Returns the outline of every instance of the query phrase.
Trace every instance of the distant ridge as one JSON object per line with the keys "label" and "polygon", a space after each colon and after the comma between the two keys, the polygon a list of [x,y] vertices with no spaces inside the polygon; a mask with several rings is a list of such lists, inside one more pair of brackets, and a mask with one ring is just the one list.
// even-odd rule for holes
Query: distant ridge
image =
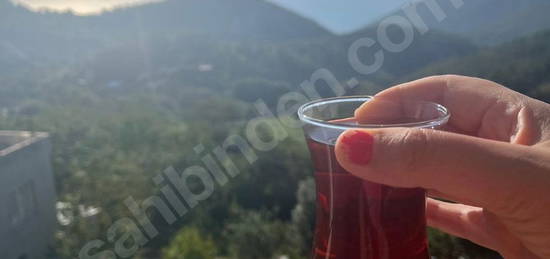
{"label": "distant ridge", "polygon": [[[0,19],[1,24],[17,24],[30,18],[37,30],[54,30],[63,31],[69,29],[98,33],[107,33],[138,26],[144,33],[165,32],[174,33],[191,32],[236,38],[250,39],[283,40],[329,36],[329,32],[321,26],[314,22],[273,4],[260,0],[169,0],[153,3],[126,7],[109,11],[97,16],[76,16],[71,13],[43,12],[34,13],[23,7],[11,5],[7,0],[2,0],[0,7],[0,13],[4,14]],[[49,28],[45,26],[56,26]]]}
{"label": "distant ridge", "polygon": [[21,6],[15,6],[8,0],[0,0],[0,57],[4,58],[0,62],[14,69],[19,65],[23,66],[31,64],[20,57],[25,56],[35,64],[49,64],[53,62],[77,62],[95,55],[98,51],[139,41],[147,46],[151,40],[169,42],[194,35],[209,38],[214,41],[262,41],[277,42],[332,37],[331,33],[316,23],[270,3],[260,0],[167,0],[162,2],[118,9],[96,16],[77,16],[71,13],[33,12]]}
{"label": "distant ridge", "polygon": [[[463,0],[464,4],[460,7],[456,8],[452,5],[451,0],[435,0],[439,5],[445,14],[445,19],[440,22],[436,20],[432,12],[422,3],[418,5],[418,12],[430,29],[438,30],[460,35],[478,44],[487,45],[494,45],[512,40],[520,37],[525,36],[537,31],[550,28],[550,19],[547,17],[550,12],[550,1],[544,0]],[[402,10],[397,10],[391,14],[405,15]],[[377,22],[366,27],[371,27],[379,23]],[[419,0],[418,2],[428,2],[424,0]]]}
{"label": "distant ridge", "polygon": [[403,77],[399,81],[407,81],[426,76],[436,74],[459,74],[484,78],[498,82],[517,91],[534,94],[533,96],[549,102],[550,100],[550,43],[550,28],[549,30],[541,31],[530,36],[517,39],[511,42],[492,47],[480,49],[479,51],[463,57],[458,57],[432,64],[426,67],[417,73]]}

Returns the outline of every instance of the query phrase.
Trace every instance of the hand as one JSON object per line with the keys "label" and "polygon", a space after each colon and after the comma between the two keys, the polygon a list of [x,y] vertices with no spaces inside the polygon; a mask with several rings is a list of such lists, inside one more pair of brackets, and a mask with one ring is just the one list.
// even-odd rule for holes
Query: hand
{"label": "hand", "polygon": [[[375,97],[396,100],[421,100],[439,103],[447,107],[452,115],[448,125],[450,132],[422,129],[402,128],[367,130],[348,130],[339,137],[336,147],[336,156],[341,165],[353,174],[367,180],[398,187],[421,187],[427,189],[429,195],[454,201],[459,203],[450,203],[432,199],[427,200],[427,220],[429,225],[497,251],[506,258],[550,258],[550,105],[527,97],[492,82],[480,79],[456,76],[436,76],[396,86],[380,93]],[[356,119],[363,120],[369,115],[367,103],[356,111]],[[363,145],[358,155],[357,145]],[[356,159],[367,155],[369,159]]]}

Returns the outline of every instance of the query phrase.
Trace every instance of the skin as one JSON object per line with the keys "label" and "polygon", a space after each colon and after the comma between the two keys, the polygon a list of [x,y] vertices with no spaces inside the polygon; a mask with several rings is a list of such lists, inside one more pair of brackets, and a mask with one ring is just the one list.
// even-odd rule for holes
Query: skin
{"label": "skin", "polygon": [[[478,244],[497,251],[506,259],[550,258],[550,105],[525,96],[490,81],[462,76],[447,75],[426,78],[393,87],[378,94],[375,99],[397,102],[416,100],[440,103],[449,109],[452,115],[445,131],[425,129],[399,128],[364,130],[349,130],[340,136],[336,146],[336,156],[341,165],[353,174],[367,180],[398,187],[421,187],[427,189],[430,196],[452,201],[454,203],[428,198],[426,208],[428,224],[445,232],[468,239]],[[354,135],[355,131],[365,131],[373,136],[372,157],[368,164],[357,164],[350,159],[352,150],[342,139]],[[368,121],[368,115],[391,110],[374,102],[365,104],[356,111],[356,120]]]}

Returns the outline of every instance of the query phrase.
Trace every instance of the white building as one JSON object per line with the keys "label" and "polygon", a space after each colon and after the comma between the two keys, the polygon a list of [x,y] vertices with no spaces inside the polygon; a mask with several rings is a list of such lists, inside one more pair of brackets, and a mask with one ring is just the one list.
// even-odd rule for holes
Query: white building
{"label": "white building", "polygon": [[50,160],[51,147],[46,133],[37,133],[9,131],[0,131],[0,259],[36,259],[47,258],[47,254],[52,243],[56,222],[55,202],[56,198],[53,177]]}

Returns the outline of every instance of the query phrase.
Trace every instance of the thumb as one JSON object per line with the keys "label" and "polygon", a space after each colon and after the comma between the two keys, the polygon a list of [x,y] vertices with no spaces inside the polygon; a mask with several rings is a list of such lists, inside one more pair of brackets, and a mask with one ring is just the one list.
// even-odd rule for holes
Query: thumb
{"label": "thumb", "polygon": [[350,173],[367,180],[398,187],[419,187],[436,191],[463,203],[496,210],[500,210],[522,204],[525,200],[525,188],[543,192],[548,181],[542,173],[530,155],[533,148],[435,130],[404,128],[391,128],[393,129],[369,130],[356,129],[346,131],[338,138],[335,150],[338,162]]}

